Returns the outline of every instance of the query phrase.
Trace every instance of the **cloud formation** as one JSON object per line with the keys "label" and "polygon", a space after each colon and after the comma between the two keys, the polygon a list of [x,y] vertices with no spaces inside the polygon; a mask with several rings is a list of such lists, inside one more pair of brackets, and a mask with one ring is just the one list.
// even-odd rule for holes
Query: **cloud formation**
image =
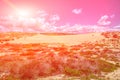
{"label": "cloud formation", "polygon": [[98,23],[98,25],[106,26],[111,24],[111,21],[107,20],[110,18],[108,15],[105,15],[103,16],[99,19],[97,23]]}
{"label": "cloud formation", "polygon": [[71,11],[75,14],[79,14],[82,13],[82,9],[74,9]]}
{"label": "cloud formation", "polygon": [[[29,18],[14,16],[10,16],[0,17],[0,32],[13,32],[13,31],[17,32],[15,31],[20,32],[39,32],[37,33],[46,32],[55,32],[70,33],[80,33],[95,32],[102,32],[108,30],[110,30],[109,27],[105,27],[104,25],[108,25],[112,22],[108,21],[109,16],[105,15],[101,17],[99,21],[98,20],[99,25],[89,25],[73,24],[75,25],[66,24],[57,26],[56,23],[56,22],[60,20],[60,16],[57,14],[50,15],[44,11],[40,11],[36,14],[40,16],[34,17],[29,17]],[[119,25],[115,27],[114,26],[114,30],[120,30],[120,26]]]}
{"label": "cloud formation", "polygon": [[47,16],[49,14],[47,12],[43,10],[40,10],[36,12],[36,16],[43,17]]}
{"label": "cloud formation", "polygon": [[118,25],[116,26],[112,27],[115,29],[120,29],[120,25]]}
{"label": "cloud formation", "polygon": [[51,24],[55,24],[56,22],[60,20],[60,19],[59,15],[56,14],[49,17],[51,18],[49,19]]}

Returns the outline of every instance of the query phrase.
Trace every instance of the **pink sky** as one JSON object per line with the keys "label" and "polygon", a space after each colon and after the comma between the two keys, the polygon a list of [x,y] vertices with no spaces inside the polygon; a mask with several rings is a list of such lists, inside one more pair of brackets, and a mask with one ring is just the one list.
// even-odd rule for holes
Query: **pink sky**
{"label": "pink sky", "polygon": [[72,26],[75,25],[85,25],[83,26],[92,25],[90,26],[94,25],[103,26],[101,27],[107,26],[112,27],[116,26],[120,26],[120,5],[119,7],[120,0],[0,0],[0,15],[3,16],[8,16],[15,15],[12,13],[16,10],[8,3],[5,2],[8,1],[15,7],[18,8],[29,8],[33,10],[34,11],[33,14],[34,16],[32,17],[38,17],[41,15],[39,14],[38,16],[37,12],[42,11],[46,12],[45,13],[45,14],[49,14],[45,17],[45,19],[48,23],[53,22],[55,25],[60,26],[68,24]]}

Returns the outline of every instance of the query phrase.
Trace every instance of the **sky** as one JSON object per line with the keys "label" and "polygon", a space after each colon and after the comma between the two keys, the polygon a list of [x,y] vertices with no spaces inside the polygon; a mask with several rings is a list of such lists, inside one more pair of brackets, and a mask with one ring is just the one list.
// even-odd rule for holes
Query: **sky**
{"label": "sky", "polygon": [[[0,31],[28,31],[43,32],[41,31],[50,32],[77,32],[81,31],[84,32],[88,30],[89,28],[89,31],[97,31],[101,30],[102,31],[106,29],[113,30],[120,30],[120,5],[119,7],[120,0],[0,0]],[[20,15],[18,14],[23,11],[29,11],[27,15],[26,16]],[[24,24],[24,26],[20,27],[21,24]],[[11,28],[10,26],[11,24]]]}

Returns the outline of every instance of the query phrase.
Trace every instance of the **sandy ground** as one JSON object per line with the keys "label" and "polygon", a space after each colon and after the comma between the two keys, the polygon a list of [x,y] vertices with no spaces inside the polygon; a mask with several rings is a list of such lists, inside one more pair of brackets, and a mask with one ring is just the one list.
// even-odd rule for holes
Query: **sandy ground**
{"label": "sandy ground", "polygon": [[109,80],[120,80],[120,68],[114,71],[115,72],[108,73],[105,77]]}
{"label": "sandy ground", "polygon": [[[12,41],[8,41],[11,43],[20,43],[24,44],[35,43],[63,43],[63,44],[71,46],[72,45],[77,45],[84,42],[92,42],[94,43],[95,41],[99,41],[98,42],[103,39],[105,39],[105,37],[100,34],[102,33],[88,33],[90,34],[85,34],[71,35],[49,35],[37,34],[33,36],[23,37],[20,38]],[[109,73],[106,75],[105,76],[106,79],[109,80],[120,80],[120,68],[118,69],[113,72]],[[66,76],[62,75],[56,75],[58,76],[54,76],[55,80],[57,79],[60,80]],[[46,78],[41,79],[43,78],[37,79],[38,80],[48,80],[48,78],[52,80],[54,80],[51,78],[53,78],[51,75],[50,77]],[[113,61],[111,61],[105,60],[108,62],[115,64]],[[80,80],[77,78],[73,79],[76,80]],[[2,55],[5,53],[1,54]]]}
{"label": "sandy ground", "polygon": [[88,33],[90,34],[85,34],[71,35],[54,35],[56,36],[52,35],[53,36],[49,35],[46,35],[38,34],[34,36],[28,37],[23,37],[9,42],[12,43],[20,43],[24,44],[31,43],[63,43],[63,44],[71,46],[72,45],[76,45],[83,42],[93,42],[98,41],[104,39],[103,35],[102,37],[100,33]]}

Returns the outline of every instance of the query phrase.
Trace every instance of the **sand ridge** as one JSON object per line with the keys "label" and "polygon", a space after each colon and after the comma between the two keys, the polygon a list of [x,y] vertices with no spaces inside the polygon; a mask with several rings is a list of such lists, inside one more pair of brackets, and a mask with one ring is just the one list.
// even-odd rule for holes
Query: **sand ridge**
{"label": "sand ridge", "polygon": [[92,42],[99,41],[103,39],[104,39],[104,35],[103,37],[100,33],[91,33],[87,34],[83,34],[69,35],[54,35],[56,36],[52,35],[53,36],[49,35],[37,34],[33,36],[29,37],[23,37],[9,42],[12,43],[20,43],[24,44],[35,43],[63,43],[63,44],[71,46],[71,45],[75,45],[79,44],[83,42]]}

